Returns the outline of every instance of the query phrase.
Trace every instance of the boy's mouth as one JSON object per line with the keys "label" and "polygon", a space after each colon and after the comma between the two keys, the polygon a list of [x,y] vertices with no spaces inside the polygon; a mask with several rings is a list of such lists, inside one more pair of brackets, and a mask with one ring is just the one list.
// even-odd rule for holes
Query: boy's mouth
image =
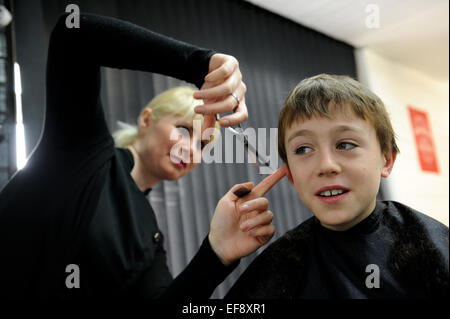
{"label": "boy's mouth", "polygon": [[324,197],[331,197],[338,196],[342,194],[346,193],[350,190],[342,186],[336,185],[333,186],[329,186],[322,188],[317,191],[315,195],[317,196]]}
{"label": "boy's mouth", "polygon": [[350,190],[342,186],[336,185],[332,186],[330,186],[319,189],[315,194],[319,200],[323,203],[327,205],[332,205],[340,203],[341,201],[345,199],[350,191]]}

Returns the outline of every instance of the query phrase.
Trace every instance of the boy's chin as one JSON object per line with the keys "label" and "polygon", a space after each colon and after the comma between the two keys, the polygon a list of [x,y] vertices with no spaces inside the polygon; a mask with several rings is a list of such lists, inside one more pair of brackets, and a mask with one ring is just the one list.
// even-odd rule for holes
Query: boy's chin
{"label": "boy's chin", "polygon": [[316,216],[319,220],[322,226],[329,229],[337,231],[345,231],[357,224],[355,221],[357,217],[352,218],[352,216],[350,216],[343,214],[342,215],[335,213],[332,214],[334,215],[326,216],[320,216],[316,215]]}

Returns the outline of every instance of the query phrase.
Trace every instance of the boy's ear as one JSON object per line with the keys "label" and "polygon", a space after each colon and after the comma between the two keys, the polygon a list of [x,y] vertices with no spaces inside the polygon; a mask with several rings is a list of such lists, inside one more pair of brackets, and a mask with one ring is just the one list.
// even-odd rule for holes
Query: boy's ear
{"label": "boy's ear", "polygon": [[384,155],[384,162],[385,160],[384,166],[383,166],[381,175],[382,177],[387,178],[390,174],[393,168],[395,160],[396,160],[397,153],[395,152],[390,152],[385,154]]}
{"label": "boy's ear", "polygon": [[285,163],[285,164],[287,168],[287,175],[286,175],[289,181],[292,185],[294,184],[293,181],[292,175],[289,167],[287,163]]}
{"label": "boy's ear", "polygon": [[144,131],[150,126],[151,122],[151,117],[152,109],[148,108],[145,108],[141,113],[138,119],[138,123],[140,130],[140,131]]}

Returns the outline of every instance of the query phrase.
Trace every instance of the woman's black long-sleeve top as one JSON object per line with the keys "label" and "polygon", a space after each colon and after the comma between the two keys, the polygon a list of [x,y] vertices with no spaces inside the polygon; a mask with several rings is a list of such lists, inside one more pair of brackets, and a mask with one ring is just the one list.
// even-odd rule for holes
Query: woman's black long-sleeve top
{"label": "woman's black long-sleeve top", "polygon": [[[115,148],[106,124],[100,98],[100,66],[122,68],[160,73],[182,79],[200,87],[208,70],[209,60],[214,52],[171,39],[124,21],[82,13],[79,28],[67,28],[64,15],[60,18],[51,35],[48,54],[46,81],[46,113],[43,134],[26,167],[14,176],[0,194],[0,296],[13,297],[25,296],[54,297],[91,296],[118,296],[180,298],[208,298],[219,283],[234,269],[236,264],[225,268],[213,252],[206,237],[197,254],[185,270],[173,281],[166,264],[166,257],[154,213],[144,194],[137,187],[129,174],[134,164],[130,151]],[[78,265],[80,288],[68,288],[75,273],[67,265]]]}

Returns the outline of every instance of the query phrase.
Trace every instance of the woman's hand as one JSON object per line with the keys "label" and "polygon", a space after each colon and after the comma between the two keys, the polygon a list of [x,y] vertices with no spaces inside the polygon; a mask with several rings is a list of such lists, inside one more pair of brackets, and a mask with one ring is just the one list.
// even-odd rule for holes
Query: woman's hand
{"label": "woman's hand", "polygon": [[[213,55],[210,60],[209,69],[208,73],[205,78],[205,81],[200,91],[195,92],[194,97],[198,99],[203,99],[204,105],[200,106],[195,109],[196,112],[205,116],[205,122],[210,128],[215,122],[215,114],[220,113],[230,112],[234,110],[234,113],[226,116],[220,119],[220,125],[224,127],[236,125],[244,121],[248,118],[248,114],[245,99],[246,86],[242,79],[242,75],[240,71],[238,61],[232,56],[218,53]],[[232,94],[236,96],[240,103],[233,97]]]}
{"label": "woman's hand", "polygon": [[[216,208],[211,224],[209,239],[212,248],[220,259],[224,265],[228,265],[234,261],[251,253],[269,241],[273,236],[275,229],[271,223],[274,215],[268,209],[269,202],[266,198],[262,197],[279,181],[287,174],[287,166],[283,166],[262,181],[255,188],[251,182],[235,185],[227,193],[219,202]],[[252,191],[240,198],[238,192],[246,189]]]}

